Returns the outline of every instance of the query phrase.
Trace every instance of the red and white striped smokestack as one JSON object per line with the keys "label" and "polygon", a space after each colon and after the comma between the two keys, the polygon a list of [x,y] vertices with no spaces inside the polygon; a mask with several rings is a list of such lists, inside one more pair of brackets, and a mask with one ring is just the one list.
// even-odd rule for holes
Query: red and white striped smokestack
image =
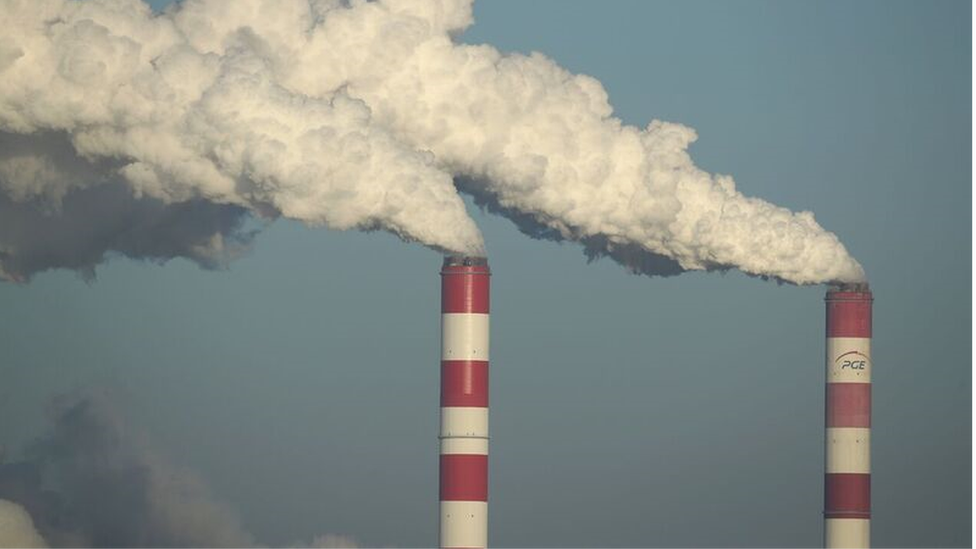
{"label": "red and white striped smokestack", "polygon": [[483,548],[487,546],[488,426],[489,314],[489,283],[490,271],[486,259],[478,257],[446,257],[442,269],[442,334],[440,460],[440,548]]}
{"label": "red and white striped smokestack", "polygon": [[825,452],[824,543],[827,548],[870,547],[870,463],[872,296],[867,284],[852,284],[829,290],[826,296],[826,353]]}

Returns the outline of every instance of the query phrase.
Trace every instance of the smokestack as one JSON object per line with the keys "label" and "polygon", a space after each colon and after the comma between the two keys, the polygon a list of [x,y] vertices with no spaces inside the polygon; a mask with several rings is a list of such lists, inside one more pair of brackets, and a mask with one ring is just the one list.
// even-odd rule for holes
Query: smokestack
{"label": "smokestack", "polygon": [[489,268],[485,257],[452,256],[445,258],[442,269],[442,344],[441,377],[440,486],[440,548],[483,548],[487,546],[488,402],[489,332]]}
{"label": "smokestack", "polygon": [[824,542],[826,548],[845,547],[870,547],[870,457],[872,296],[867,283],[841,285],[830,290],[826,293],[826,372]]}

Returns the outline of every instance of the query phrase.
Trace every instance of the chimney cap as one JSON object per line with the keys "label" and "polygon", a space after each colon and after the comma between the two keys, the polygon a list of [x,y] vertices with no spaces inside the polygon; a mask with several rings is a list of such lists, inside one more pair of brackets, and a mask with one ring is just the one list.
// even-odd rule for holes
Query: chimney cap
{"label": "chimney cap", "polygon": [[873,301],[873,295],[870,289],[868,282],[857,282],[853,283],[833,283],[826,293],[825,301]]}
{"label": "chimney cap", "polygon": [[453,255],[444,257],[443,267],[455,267],[460,266],[464,267],[475,266],[488,266],[487,257],[473,256]]}
{"label": "chimney cap", "polygon": [[869,283],[865,281],[866,282],[845,282],[832,284],[829,292],[834,293],[834,292],[855,293],[870,293]]}

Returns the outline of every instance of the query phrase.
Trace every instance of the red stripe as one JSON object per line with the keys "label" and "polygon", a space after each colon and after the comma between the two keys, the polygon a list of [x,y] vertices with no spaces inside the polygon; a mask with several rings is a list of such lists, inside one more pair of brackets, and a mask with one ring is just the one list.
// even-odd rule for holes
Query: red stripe
{"label": "red stripe", "polygon": [[828,383],[826,391],[826,427],[860,427],[869,428],[871,424],[871,383]]}
{"label": "red stripe", "polygon": [[870,518],[870,474],[842,473],[831,473],[825,475],[825,509],[824,514],[826,518]]}
{"label": "red stripe", "polygon": [[441,364],[441,406],[487,407],[489,404],[488,391],[489,376],[488,371],[489,363],[485,361],[445,360]]}
{"label": "red stripe", "polygon": [[462,454],[446,454],[440,456],[440,501],[487,501],[487,482],[488,460],[487,455]]}
{"label": "red stripe", "polygon": [[489,284],[490,276],[487,266],[446,266],[442,271],[442,313],[489,313]]}
{"label": "red stripe", "polygon": [[828,292],[826,299],[826,329],[827,337],[861,337],[868,338],[872,337],[872,294],[868,292]]}

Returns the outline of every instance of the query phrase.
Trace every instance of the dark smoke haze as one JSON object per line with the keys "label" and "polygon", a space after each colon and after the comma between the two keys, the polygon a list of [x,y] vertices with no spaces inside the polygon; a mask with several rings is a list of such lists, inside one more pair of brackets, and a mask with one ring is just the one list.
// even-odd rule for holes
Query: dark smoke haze
{"label": "dark smoke haze", "polygon": [[[199,476],[168,461],[145,434],[132,428],[104,394],[94,392],[65,395],[54,399],[51,407],[52,427],[49,433],[37,439],[26,448],[22,458],[0,461],[0,499],[19,505],[32,519],[37,532],[52,547],[250,547],[258,544],[232,510],[217,499]],[[295,545],[299,547],[355,547],[355,541],[345,536],[325,534]],[[0,508],[0,527],[10,511]],[[0,547],[6,540],[0,535]]]}

